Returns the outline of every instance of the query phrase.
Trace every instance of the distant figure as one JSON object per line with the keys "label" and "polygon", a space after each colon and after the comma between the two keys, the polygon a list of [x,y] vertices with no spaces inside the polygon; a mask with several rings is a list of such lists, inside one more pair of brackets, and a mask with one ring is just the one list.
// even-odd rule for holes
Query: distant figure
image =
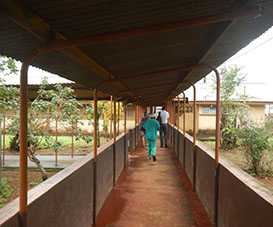
{"label": "distant figure", "polygon": [[160,131],[159,129],[160,137],[160,147],[163,147],[162,142],[162,138],[161,140],[162,135],[161,135],[163,131],[162,125],[161,112],[158,112],[158,115],[156,119],[160,125]]}
{"label": "distant figure", "polygon": [[168,147],[167,144],[167,126],[169,117],[169,113],[165,110],[165,106],[163,106],[161,111],[159,113],[160,119],[161,117],[160,133],[160,147],[164,147],[162,146]]}
{"label": "distant figure", "polygon": [[140,128],[140,143],[142,147],[145,147],[146,145],[145,134],[145,130],[143,126],[147,119],[149,118],[147,112],[144,112],[144,114],[143,118],[142,118],[139,126]]}
{"label": "distant figure", "polygon": [[156,119],[155,121],[155,116],[154,114],[150,114],[150,118],[146,120],[144,124],[143,123],[143,127],[145,130],[145,135],[148,145],[148,157],[150,160],[152,156],[154,163],[156,160],[156,146],[157,136],[157,132],[160,128],[160,125]]}

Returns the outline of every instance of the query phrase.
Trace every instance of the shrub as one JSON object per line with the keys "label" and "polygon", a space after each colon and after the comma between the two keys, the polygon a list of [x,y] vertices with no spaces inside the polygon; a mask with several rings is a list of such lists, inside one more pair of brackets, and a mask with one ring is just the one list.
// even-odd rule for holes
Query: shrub
{"label": "shrub", "polygon": [[238,129],[233,127],[227,127],[222,130],[222,143],[221,145],[224,150],[229,150],[234,149],[237,145]]}
{"label": "shrub", "polygon": [[11,195],[13,191],[13,190],[10,185],[9,185],[7,180],[6,178],[2,178],[1,180],[0,178],[0,208],[3,207],[6,202]]}
{"label": "shrub", "polygon": [[258,175],[264,170],[263,165],[263,158],[265,155],[270,145],[269,138],[269,136],[267,132],[264,128],[260,128],[256,126],[249,126],[242,128],[240,131],[241,145],[245,148],[244,151],[247,161],[249,165],[249,170],[256,175]]}

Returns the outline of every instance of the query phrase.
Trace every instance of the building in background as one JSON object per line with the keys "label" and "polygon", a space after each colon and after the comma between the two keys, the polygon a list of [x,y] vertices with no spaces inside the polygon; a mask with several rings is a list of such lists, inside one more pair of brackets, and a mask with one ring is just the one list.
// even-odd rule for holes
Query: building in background
{"label": "building in background", "polygon": [[[216,105],[215,101],[196,101],[196,107],[197,105],[196,114],[197,118],[196,119],[196,127],[197,132],[213,132],[215,129],[215,123]],[[250,120],[258,124],[264,122],[266,117],[270,112],[266,111],[273,105],[273,101],[247,101],[245,102],[249,107],[249,116]],[[189,132],[193,132],[193,102],[191,101],[186,104],[185,109],[186,117],[185,115],[186,131]],[[183,125],[183,116],[180,116],[179,123],[181,129]],[[240,102],[239,100],[234,102]],[[177,123],[178,125],[178,118]],[[181,104],[182,107],[182,101]]]}

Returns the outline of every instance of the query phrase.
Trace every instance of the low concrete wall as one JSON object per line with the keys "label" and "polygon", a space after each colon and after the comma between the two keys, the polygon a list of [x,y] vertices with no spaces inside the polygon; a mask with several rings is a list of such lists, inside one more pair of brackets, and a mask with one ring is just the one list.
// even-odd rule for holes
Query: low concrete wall
{"label": "low concrete wall", "polygon": [[193,148],[192,137],[186,135],[185,142],[185,170],[191,182],[193,182]]}
{"label": "low concrete wall", "polygon": [[[265,188],[254,178],[227,161],[223,159],[220,159],[219,172],[219,180],[216,182],[216,175],[214,157],[214,152],[202,144],[198,142],[196,146],[196,192],[199,197],[212,221],[214,220],[215,210],[215,199],[217,198],[215,192],[215,185],[217,182],[218,188],[218,227],[255,227],[259,226],[266,227],[273,227],[273,192],[272,192]],[[193,161],[192,138],[186,134],[186,145],[185,171],[192,183],[193,175]],[[183,167],[183,146],[183,142],[179,145],[180,161]],[[181,130],[180,133],[182,138],[181,141],[183,141],[183,137]]]}
{"label": "low concrete wall", "polygon": [[180,134],[178,130],[177,128],[175,135],[175,144],[176,154],[179,160],[179,154],[180,156],[179,152],[180,138]]}
{"label": "low concrete wall", "polygon": [[266,189],[258,183],[255,179],[236,167],[230,163],[222,159],[219,172],[219,200],[218,204],[219,208],[218,225],[222,227],[240,227],[244,226],[251,227],[255,227],[259,226],[264,227],[273,227],[273,193]]}
{"label": "low concrete wall", "polygon": [[[92,225],[93,215],[93,168],[93,161],[90,155],[83,160],[73,164],[42,183],[33,189],[29,191],[28,195],[29,199],[28,214],[28,227],[41,227],[45,226],[52,227],[58,227],[60,226],[65,227],[78,226],[89,227]],[[16,200],[2,209],[0,213],[0,227],[19,227],[18,200]]]}
{"label": "low concrete wall", "polygon": [[171,143],[172,128],[173,127],[169,124],[168,123],[167,132],[167,141],[170,148],[172,144]]}
{"label": "low concrete wall", "polygon": [[[103,205],[113,186],[113,174],[114,168],[113,147],[113,143],[109,142],[98,149],[98,155],[96,163],[96,176],[94,179],[94,161],[90,155],[88,155],[58,173],[28,192],[28,227],[89,227],[93,225],[94,189],[96,184],[96,215]],[[19,227],[18,198],[0,210],[0,227]],[[124,136],[120,136],[117,141],[116,152],[116,169],[118,177],[124,167],[124,148],[127,148],[124,143]]]}
{"label": "low concrete wall", "polygon": [[98,214],[100,209],[101,209],[110,191],[112,190],[113,186],[113,167],[114,169],[113,160],[113,145],[110,145],[102,152],[98,155],[97,159],[96,184],[97,193],[96,200],[96,214]]}
{"label": "low concrete wall", "polygon": [[183,166],[184,160],[184,138],[183,134],[179,133],[178,132],[179,140],[178,152],[179,154],[179,161],[182,166]]}
{"label": "low concrete wall", "polygon": [[177,152],[177,132],[176,128],[173,128],[173,145],[172,143],[173,147],[173,151],[175,152],[176,157],[178,157]]}
{"label": "low concrete wall", "polygon": [[124,154],[125,156],[124,149],[124,137],[119,138],[116,142],[116,146],[115,144],[116,150],[116,159],[115,170],[116,174],[115,177],[115,181],[117,181],[124,167]]}
{"label": "low concrete wall", "polygon": [[212,153],[208,152],[202,144],[198,143],[197,142],[196,151],[196,191],[208,214],[211,220],[213,220],[214,216],[214,208],[215,188],[215,164],[214,159],[212,155]]}
{"label": "low concrete wall", "polygon": [[129,132],[128,136],[129,138],[129,146],[128,144],[129,148],[129,151],[133,151],[135,148],[135,141],[136,143],[135,138],[136,138],[135,135],[135,129],[130,129]]}

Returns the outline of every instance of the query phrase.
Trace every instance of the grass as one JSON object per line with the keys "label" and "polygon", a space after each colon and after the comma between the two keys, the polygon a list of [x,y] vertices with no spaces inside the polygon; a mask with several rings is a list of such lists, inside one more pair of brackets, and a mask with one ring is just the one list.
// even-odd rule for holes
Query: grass
{"label": "grass", "polygon": [[[70,136],[58,136],[58,141],[64,146],[70,145],[72,141],[72,137]],[[15,135],[6,134],[5,139],[5,149],[9,149],[10,147],[10,143],[12,139],[14,136]],[[79,146],[86,145],[86,142],[82,139],[76,140],[74,136],[74,142],[75,146]],[[49,136],[51,140],[55,140],[55,136]],[[43,141],[45,142],[41,142],[45,144],[47,142]],[[2,142],[3,144],[3,141]]]}
{"label": "grass", "polygon": [[[58,150],[58,154],[63,155],[70,155],[72,152],[72,137],[70,136],[58,136],[57,140],[61,144]],[[91,142],[87,143],[86,141],[81,138],[77,140],[76,141],[76,137],[74,137],[74,154],[80,154],[80,155],[88,153],[92,150],[92,136],[91,138]],[[48,138],[42,137],[42,142],[41,142],[39,147],[36,152],[36,154],[50,155],[54,155],[55,154],[54,149],[52,146],[48,146],[48,144],[45,140],[51,140],[50,145],[54,140],[55,142],[55,136],[48,136]],[[14,151],[10,151],[10,146],[9,141],[11,141],[12,135],[6,135],[6,154],[15,154],[15,152]],[[101,145],[107,142],[109,139],[104,137],[100,137],[100,141]]]}
{"label": "grass", "polygon": [[[63,146],[70,146],[72,143],[72,137],[70,136],[58,136],[57,139],[61,144]],[[13,135],[6,134],[5,139],[5,150],[11,149],[10,148],[10,143],[13,137]],[[74,138],[74,145],[75,147],[79,147],[89,145],[82,139],[76,140],[75,136]],[[47,145],[46,139],[45,138],[41,136],[42,137],[42,141],[41,144],[40,149],[44,149],[49,148]],[[55,136],[49,136],[49,139],[53,141],[55,140]]]}
{"label": "grass", "polygon": [[1,178],[3,179],[0,179],[0,208],[2,208],[6,203],[9,199],[12,194],[13,190],[13,189],[8,182],[9,181],[5,178]]}

